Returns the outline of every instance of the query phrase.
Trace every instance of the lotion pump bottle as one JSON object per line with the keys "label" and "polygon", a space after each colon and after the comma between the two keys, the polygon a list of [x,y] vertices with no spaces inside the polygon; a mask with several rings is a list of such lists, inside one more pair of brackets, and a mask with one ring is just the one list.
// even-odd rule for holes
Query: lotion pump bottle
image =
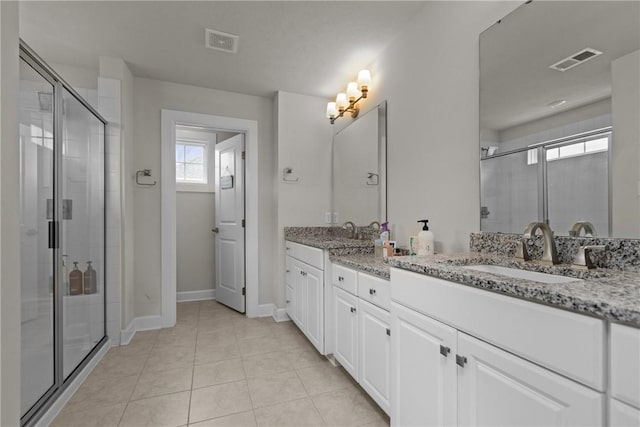
{"label": "lotion pump bottle", "polygon": [[381,226],[381,234],[380,239],[381,239],[383,243],[390,240],[390,234],[388,228],[388,222],[384,222]]}
{"label": "lotion pump bottle", "polygon": [[418,223],[424,223],[422,230],[418,234],[418,256],[434,255],[434,235],[429,229],[427,224],[429,220],[419,220]]}

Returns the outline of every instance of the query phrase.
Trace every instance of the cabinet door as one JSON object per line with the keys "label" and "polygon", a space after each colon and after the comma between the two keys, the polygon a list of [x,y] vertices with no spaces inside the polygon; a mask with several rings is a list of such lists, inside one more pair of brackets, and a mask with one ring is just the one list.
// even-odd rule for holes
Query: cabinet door
{"label": "cabinet door", "polygon": [[621,402],[616,399],[610,399],[609,412],[609,427],[636,427],[640,426],[640,409],[638,409]]}
{"label": "cabinet door", "polygon": [[464,367],[458,367],[458,413],[460,425],[472,426],[600,426],[604,425],[603,411],[604,399],[602,394],[523,359],[465,334],[458,332],[458,354],[467,358]]}
{"label": "cabinet door", "polygon": [[453,426],[457,425],[456,402],[457,390],[455,357],[456,351],[456,330],[446,325],[398,304],[391,302],[392,334],[391,338],[392,394],[391,424],[395,426]]}
{"label": "cabinet door", "polygon": [[307,297],[306,294],[306,281],[304,277],[304,264],[299,261],[294,260],[292,269],[293,275],[294,304],[293,311],[294,316],[293,320],[304,333],[306,326],[306,313],[305,309]]}
{"label": "cabinet door", "polygon": [[334,315],[335,339],[334,356],[351,375],[358,381],[358,371],[357,367],[358,349],[358,341],[357,337],[358,331],[358,298],[351,294],[346,292],[339,288],[334,286]]}
{"label": "cabinet door", "polygon": [[640,407],[640,329],[612,323],[610,333],[610,378],[611,396],[619,400],[635,407]]}
{"label": "cabinet door", "polygon": [[387,414],[390,412],[390,372],[391,368],[390,359],[391,342],[390,315],[388,311],[379,308],[361,299],[359,305],[359,352],[360,384]]}
{"label": "cabinet door", "polygon": [[324,333],[323,335],[324,328],[323,317],[324,312],[323,295],[324,286],[323,279],[323,271],[305,264],[304,270],[304,274],[306,294],[306,304],[305,308],[306,314],[306,327],[304,330],[308,338],[315,347],[323,354]]}
{"label": "cabinet door", "polygon": [[285,288],[286,306],[286,312],[289,317],[293,320],[294,320],[295,305],[295,291],[293,287],[287,284]]}

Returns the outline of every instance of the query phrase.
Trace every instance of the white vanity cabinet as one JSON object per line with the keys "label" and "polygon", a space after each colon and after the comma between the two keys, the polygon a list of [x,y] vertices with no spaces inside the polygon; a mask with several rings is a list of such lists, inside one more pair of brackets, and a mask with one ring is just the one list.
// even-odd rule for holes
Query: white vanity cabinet
{"label": "white vanity cabinet", "polygon": [[640,427],[640,329],[612,323],[610,330],[610,384],[611,390],[609,402],[609,423],[611,427],[633,426]]}
{"label": "white vanity cabinet", "polygon": [[389,281],[350,269],[340,265],[332,264],[332,279],[334,294],[334,357],[386,413],[390,413],[390,397],[391,375],[390,355],[391,349],[390,342],[391,328],[388,307],[390,303],[389,294]]}
{"label": "white vanity cabinet", "polygon": [[355,296],[337,287],[334,287],[334,322],[336,326],[335,333],[334,357],[344,368],[353,377],[358,381],[358,298]]}
{"label": "white vanity cabinet", "polygon": [[322,250],[286,241],[285,246],[286,254],[285,259],[286,311],[289,316],[321,354],[324,354],[324,254]]}
{"label": "white vanity cabinet", "polygon": [[392,425],[453,426],[457,425],[508,426],[601,426],[605,424],[604,374],[604,321],[402,270],[391,268],[392,366]]}

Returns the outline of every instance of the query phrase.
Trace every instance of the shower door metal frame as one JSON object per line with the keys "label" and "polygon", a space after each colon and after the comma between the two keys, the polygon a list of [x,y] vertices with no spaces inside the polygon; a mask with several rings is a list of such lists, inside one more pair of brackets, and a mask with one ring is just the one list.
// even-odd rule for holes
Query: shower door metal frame
{"label": "shower door metal frame", "polygon": [[103,337],[65,379],[64,375],[63,360],[64,350],[63,345],[64,335],[62,319],[63,295],[63,282],[62,255],[59,248],[61,227],[62,209],[61,173],[63,157],[62,152],[63,130],[63,99],[62,94],[64,89],[84,106],[90,113],[102,123],[103,148],[106,152],[106,126],[108,122],[58,74],[20,38],[19,55],[22,60],[53,86],[53,155],[52,176],[53,184],[53,221],[54,225],[53,254],[54,299],[53,304],[53,335],[54,379],[53,384],[20,419],[21,426],[33,426],[39,419],[53,404],[96,354],[108,341],[106,328],[107,324],[106,308],[107,294],[107,275],[106,262],[107,258],[106,243],[106,193],[107,173],[105,165],[107,156],[103,153],[103,279],[103,312],[104,316]]}

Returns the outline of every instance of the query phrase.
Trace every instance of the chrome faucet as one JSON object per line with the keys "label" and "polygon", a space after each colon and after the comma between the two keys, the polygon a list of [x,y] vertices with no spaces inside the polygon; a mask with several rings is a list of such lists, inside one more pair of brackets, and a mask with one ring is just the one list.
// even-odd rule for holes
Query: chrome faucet
{"label": "chrome faucet", "polygon": [[530,254],[528,252],[525,241],[535,235],[536,231],[541,230],[543,237],[543,249],[542,262],[552,264],[559,264],[554,239],[554,234],[550,227],[546,223],[538,222],[533,222],[528,224],[524,231],[523,238],[516,250],[516,257],[526,261],[531,260]]}
{"label": "chrome faucet", "polygon": [[348,228],[349,226],[350,228],[350,233],[349,231],[350,237],[351,238],[356,238],[357,234],[357,229],[356,225],[352,222],[350,221],[348,221],[344,223],[342,228],[346,231]]}
{"label": "chrome faucet", "polygon": [[596,232],[595,228],[591,222],[587,221],[579,221],[574,224],[569,232],[569,237],[579,237],[582,229],[585,233],[585,237],[592,237],[596,236]]}
{"label": "chrome faucet", "polygon": [[369,225],[369,227],[374,229],[375,230],[380,230],[381,226],[381,224],[377,221],[372,221]]}
{"label": "chrome faucet", "polygon": [[587,245],[579,247],[573,261],[573,267],[581,268],[586,269],[592,269],[596,268],[590,255],[592,251],[601,250],[605,250],[605,245]]}

